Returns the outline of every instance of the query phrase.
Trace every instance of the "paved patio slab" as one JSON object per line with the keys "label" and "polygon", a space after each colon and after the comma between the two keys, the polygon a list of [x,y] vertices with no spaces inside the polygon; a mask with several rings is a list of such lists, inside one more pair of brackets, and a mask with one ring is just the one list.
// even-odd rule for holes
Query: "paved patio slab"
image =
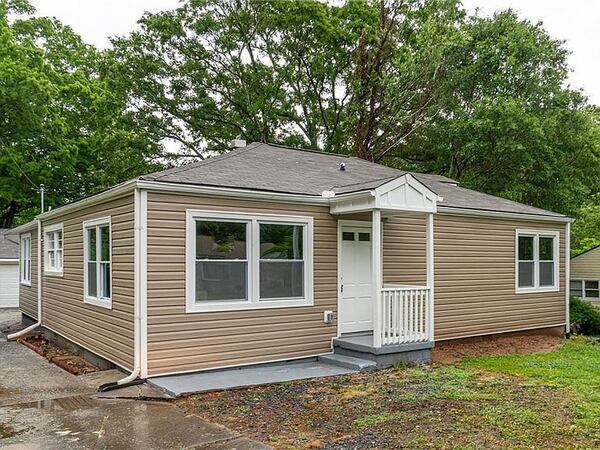
{"label": "paved patio slab", "polygon": [[255,385],[277,383],[302,379],[340,375],[357,372],[355,370],[323,363],[311,358],[310,360],[256,365],[244,367],[168,376],[155,377],[148,379],[149,383],[175,397],[195,393],[244,387]]}

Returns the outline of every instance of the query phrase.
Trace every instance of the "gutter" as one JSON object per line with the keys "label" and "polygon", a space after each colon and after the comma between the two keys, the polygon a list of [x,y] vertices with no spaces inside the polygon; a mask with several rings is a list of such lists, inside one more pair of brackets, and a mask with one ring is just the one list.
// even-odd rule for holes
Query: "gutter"
{"label": "gutter", "polygon": [[13,334],[7,335],[7,340],[14,340],[24,335],[42,325],[42,276],[42,223],[38,218],[37,223],[37,291],[38,313],[37,322],[18,332]]}

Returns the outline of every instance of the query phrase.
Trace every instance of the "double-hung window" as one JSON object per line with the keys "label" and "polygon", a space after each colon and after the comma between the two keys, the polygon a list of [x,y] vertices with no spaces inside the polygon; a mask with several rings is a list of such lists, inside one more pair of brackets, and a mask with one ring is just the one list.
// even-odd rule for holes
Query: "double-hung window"
{"label": "double-hung window", "polygon": [[55,224],[44,227],[44,272],[49,275],[62,275],[63,271],[63,223]]}
{"label": "double-hung window", "polygon": [[585,299],[596,301],[600,301],[600,285],[599,280],[575,280],[571,279],[570,282],[570,294]]}
{"label": "double-hung window", "polygon": [[112,249],[111,238],[111,222],[110,217],[87,221],[83,223],[84,241],[84,302],[111,309],[112,291],[111,260]]}
{"label": "double-hung window", "polygon": [[187,256],[186,283],[187,311],[191,312],[280,307],[312,305],[312,217],[266,215],[187,210]]}
{"label": "double-hung window", "polygon": [[31,233],[21,235],[20,240],[20,283],[24,285],[31,286]]}
{"label": "double-hung window", "polygon": [[517,230],[516,235],[516,292],[555,291],[559,289],[559,283],[558,279],[559,273],[559,236],[557,232],[545,231]]}

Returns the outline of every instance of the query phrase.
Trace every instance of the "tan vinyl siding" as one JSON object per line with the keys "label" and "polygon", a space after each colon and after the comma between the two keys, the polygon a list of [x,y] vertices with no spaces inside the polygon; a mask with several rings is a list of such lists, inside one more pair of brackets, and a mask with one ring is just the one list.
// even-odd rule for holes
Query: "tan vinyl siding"
{"label": "tan vinyl siding", "polygon": [[[565,224],[435,214],[434,219],[435,253],[435,340],[441,340],[555,326],[565,323]],[[515,233],[518,228],[559,231],[560,252],[559,256],[560,288],[558,292],[515,294]],[[424,284],[426,279],[425,250],[425,219],[399,216],[388,220],[384,227],[384,281],[389,283]]]}
{"label": "tan vinyl siding", "polygon": [[401,215],[384,219],[383,230],[383,263],[384,283],[418,285],[426,285],[426,219],[424,215]]}
{"label": "tan vinyl siding", "polygon": [[[565,225],[542,222],[520,221],[474,217],[465,217],[439,214],[434,220],[435,250],[435,339],[438,340],[555,326],[565,323]],[[559,231],[559,291],[540,293],[515,293],[515,233],[518,228]]]}
{"label": "tan vinyl siding", "polygon": [[[134,272],[134,202],[132,194],[102,204],[82,208],[44,223],[45,226],[57,223],[63,223],[64,268],[62,277],[43,275],[43,324],[54,331],[97,354],[125,368],[132,368],[134,349],[133,340]],[[83,256],[84,252],[83,221],[111,216],[112,236],[112,310],[84,303],[83,299],[84,267]]]}
{"label": "tan vinyl siding", "polygon": [[38,268],[37,231],[37,227],[35,227],[30,229],[27,233],[22,233],[21,236],[25,234],[31,234],[31,287],[23,284],[19,284],[19,306],[21,311],[28,316],[37,320],[38,312],[37,290],[38,278]]}
{"label": "tan vinyl siding", "polygon": [[573,258],[570,265],[570,279],[585,279],[600,280],[600,248],[596,248],[585,253]]}
{"label": "tan vinyl siding", "polygon": [[[329,215],[328,207],[292,205],[149,192],[148,197],[148,366],[150,375],[195,370],[301,357],[329,352],[331,348],[331,339],[336,333],[336,324],[323,324],[323,311],[337,309],[337,221]],[[238,311],[185,313],[185,229],[186,209],[200,209],[235,212],[314,216],[314,306]]]}

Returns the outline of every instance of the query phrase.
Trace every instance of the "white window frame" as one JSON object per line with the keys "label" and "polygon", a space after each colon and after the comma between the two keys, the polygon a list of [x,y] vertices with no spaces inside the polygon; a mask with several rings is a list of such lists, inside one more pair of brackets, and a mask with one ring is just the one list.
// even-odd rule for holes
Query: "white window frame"
{"label": "white window frame", "polygon": [[[578,297],[584,300],[592,302],[600,302],[600,297],[587,297],[586,294],[585,283],[588,281],[594,282],[598,282],[599,286],[599,290],[600,288],[600,279],[586,278],[571,278],[570,282],[572,283],[574,281],[578,281],[582,283],[582,295]],[[573,294],[572,294],[569,290],[569,295],[575,295]]]}
{"label": "white window frame", "polygon": [[31,252],[32,248],[31,233],[27,233],[20,236],[20,243],[19,266],[19,275],[20,285],[31,286],[32,271],[31,268]]}
{"label": "white window frame", "polygon": [[[63,277],[64,259],[64,237],[63,222],[50,225],[44,226],[44,275]],[[55,266],[51,266],[50,261],[50,249],[49,242],[54,240],[54,247],[52,251],[54,255]],[[58,242],[55,238],[57,232],[60,232],[62,237],[60,241],[60,247],[57,247]],[[56,252],[61,251],[61,262],[60,267],[57,263]]]}
{"label": "white window frame", "polygon": [[[556,292],[560,290],[560,281],[559,277],[560,257],[559,233],[558,231],[544,230],[517,229],[515,233],[515,293],[527,293],[550,292]],[[533,258],[534,266],[533,270],[534,280],[534,287],[519,287],[519,281],[518,277],[519,271],[519,236],[529,237],[533,237]],[[554,272],[553,276],[554,284],[551,286],[540,286],[539,271],[540,264],[539,253],[539,238],[553,238],[553,256]]]}
{"label": "white window frame", "polygon": [[[299,216],[264,214],[255,213],[251,214],[187,209],[186,214],[186,313],[193,313],[200,312],[245,310],[278,308],[313,306],[313,218],[309,216]],[[195,298],[196,234],[196,224],[198,220],[241,222],[247,223],[247,234],[246,238],[247,252],[247,286],[248,299],[241,301],[203,301],[197,303]],[[303,247],[304,269],[304,296],[300,298],[264,299],[260,300],[260,223],[303,226],[304,232]]]}
{"label": "white window frame", "polygon": [[[111,216],[83,221],[83,244],[84,248],[83,267],[84,271],[83,298],[84,303],[90,304],[108,309],[112,309],[113,284],[113,270],[112,247],[112,229]],[[109,229],[110,285],[110,290],[111,296],[107,297],[89,296],[87,292],[88,286],[88,258],[87,229],[93,229],[97,230],[99,226],[105,226],[108,225]],[[101,273],[97,262],[95,276],[97,277],[96,286],[97,293],[99,292],[101,284]],[[96,236],[96,262],[101,254],[101,239],[98,239],[98,233]]]}

